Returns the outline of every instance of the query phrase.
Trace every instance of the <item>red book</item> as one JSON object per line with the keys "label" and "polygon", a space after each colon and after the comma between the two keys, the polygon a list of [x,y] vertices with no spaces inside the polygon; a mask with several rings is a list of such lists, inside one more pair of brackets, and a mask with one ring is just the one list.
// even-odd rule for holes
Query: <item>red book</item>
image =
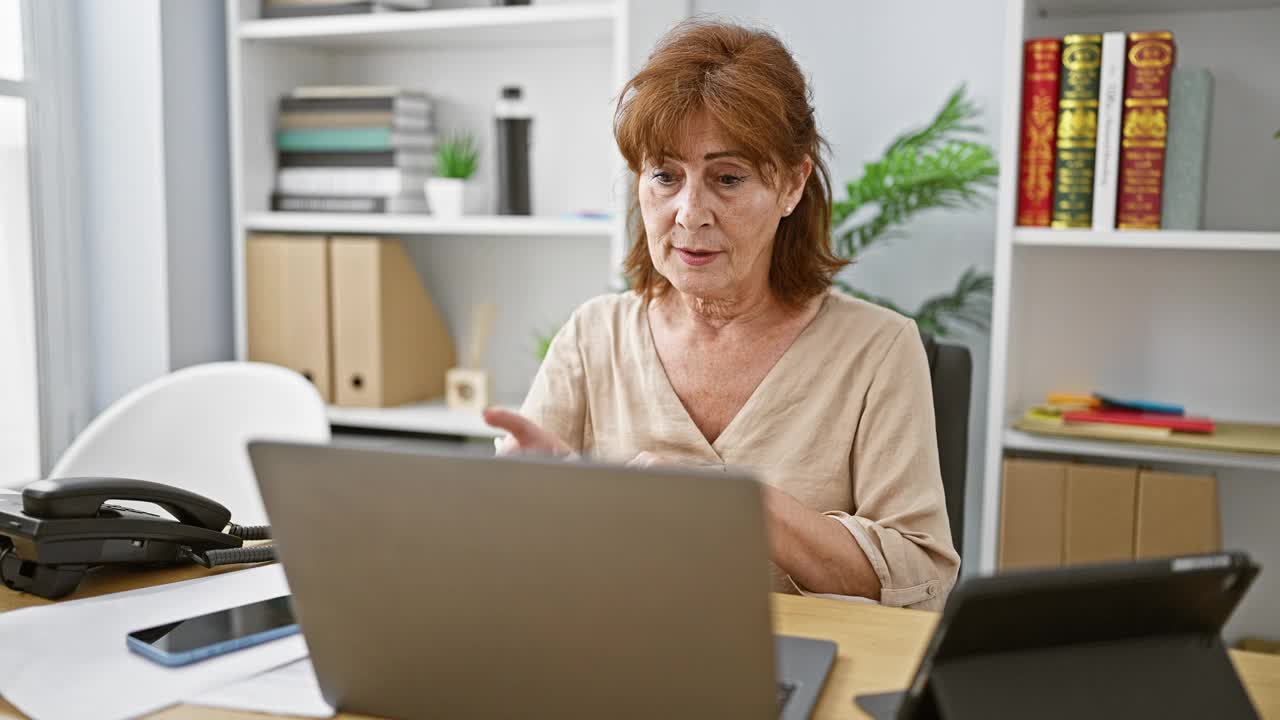
{"label": "red book", "polygon": [[1172,34],[1168,32],[1129,33],[1128,39],[1117,211],[1117,227],[1132,229],[1158,229],[1160,225],[1165,152],[1168,130],[1169,88],[1175,53]]}
{"label": "red book", "polygon": [[1174,416],[1174,415],[1125,411],[1087,410],[1065,412],[1061,415],[1065,422],[1104,423],[1150,427],[1168,428],[1174,431],[1206,434],[1213,433],[1215,428],[1214,422],[1210,418],[1200,417]]}
{"label": "red book", "polygon": [[1017,224],[1023,226],[1050,226],[1054,184],[1056,129],[1059,100],[1061,41],[1057,38],[1042,38],[1025,41],[1024,48],[1020,158],[1018,192]]}

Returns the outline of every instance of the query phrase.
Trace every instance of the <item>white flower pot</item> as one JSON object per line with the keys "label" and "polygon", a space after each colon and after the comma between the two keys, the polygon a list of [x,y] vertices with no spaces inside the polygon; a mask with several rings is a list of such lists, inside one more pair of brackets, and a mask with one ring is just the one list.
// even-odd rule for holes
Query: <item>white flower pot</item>
{"label": "white flower pot", "polygon": [[430,214],[442,218],[456,218],[463,215],[465,201],[467,182],[461,179],[432,177],[425,181],[425,192]]}

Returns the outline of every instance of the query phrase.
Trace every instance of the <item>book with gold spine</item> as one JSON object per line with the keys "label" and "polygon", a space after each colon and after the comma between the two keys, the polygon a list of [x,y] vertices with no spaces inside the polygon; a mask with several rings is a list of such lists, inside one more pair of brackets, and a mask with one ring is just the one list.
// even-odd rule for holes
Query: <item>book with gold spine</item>
{"label": "book with gold spine", "polygon": [[1127,229],[1160,229],[1163,184],[1168,125],[1170,79],[1175,57],[1172,32],[1134,32],[1128,36],[1127,69],[1121,148],[1117,227]]}
{"label": "book with gold spine", "polygon": [[1019,226],[1049,226],[1054,186],[1054,154],[1060,78],[1061,42],[1058,38],[1039,38],[1025,41],[1024,49],[1021,132],[1017,219]]}
{"label": "book with gold spine", "polygon": [[1056,142],[1055,185],[1051,226],[1057,228],[1090,228],[1092,223],[1093,179],[1097,131],[1100,79],[1102,35],[1098,34],[1065,35],[1062,42],[1062,71]]}

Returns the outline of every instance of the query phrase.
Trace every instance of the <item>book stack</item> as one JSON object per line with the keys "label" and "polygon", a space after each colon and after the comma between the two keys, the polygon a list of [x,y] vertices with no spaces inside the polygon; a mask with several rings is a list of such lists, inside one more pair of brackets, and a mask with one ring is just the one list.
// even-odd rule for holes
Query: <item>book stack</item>
{"label": "book stack", "polygon": [[1025,42],[1017,220],[1018,225],[1098,229],[1200,229],[1212,79],[1207,70],[1175,71],[1175,48],[1172,32],[1071,34],[1061,38],[1038,38]]}
{"label": "book stack", "polygon": [[1145,401],[1125,400],[1103,394],[1079,395],[1064,393],[1051,393],[1045,403],[1031,407],[1018,425],[1029,430],[1051,430],[1065,427],[1088,432],[1097,437],[1138,441],[1167,438],[1176,433],[1207,435],[1215,433],[1215,423],[1209,418],[1188,416],[1182,406]]}
{"label": "book stack", "polygon": [[415,10],[423,10],[430,7],[430,0],[262,0],[261,17],[265,19],[333,15],[359,14],[386,11]]}
{"label": "book stack", "polygon": [[271,209],[278,211],[381,213],[426,213],[423,185],[433,166],[434,136],[430,101],[425,94],[387,86],[300,86],[281,99],[277,125],[278,168]]}

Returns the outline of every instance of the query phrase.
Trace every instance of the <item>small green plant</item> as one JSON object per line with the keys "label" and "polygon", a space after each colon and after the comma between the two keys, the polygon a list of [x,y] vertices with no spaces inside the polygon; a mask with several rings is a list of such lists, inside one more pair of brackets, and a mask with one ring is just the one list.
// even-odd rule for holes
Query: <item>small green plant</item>
{"label": "small green plant", "polygon": [[559,326],[552,326],[541,332],[535,332],[534,337],[536,345],[536,353],[539,360],[545,359],[551,344],[559,330]]}
{"label": "small green plant", "polygon": [[475,173],[478,163],[479,149],[474,135],[467,133],[460,133],[442,142],[438,147],[436,152],[437,162],[436,172],[439,177],[461,179],[468,179]]}

